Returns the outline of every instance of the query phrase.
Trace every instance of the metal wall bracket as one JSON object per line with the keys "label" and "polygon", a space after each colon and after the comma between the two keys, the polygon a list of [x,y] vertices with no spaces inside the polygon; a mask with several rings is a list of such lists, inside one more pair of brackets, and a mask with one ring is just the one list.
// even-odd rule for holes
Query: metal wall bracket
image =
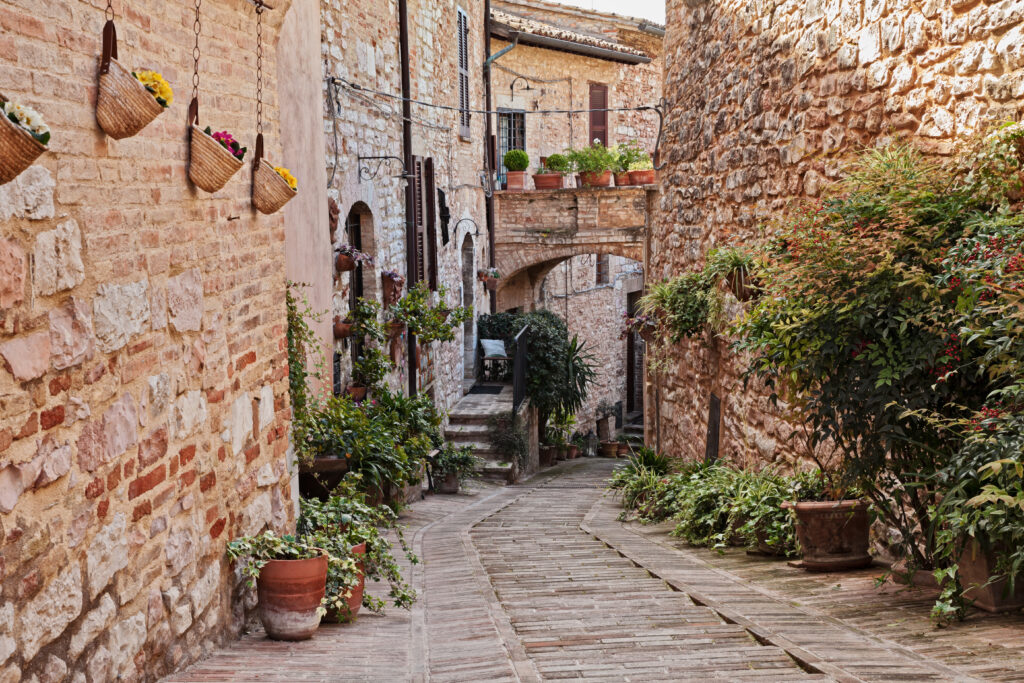
{"label": "metal wall bracket", "polygon": [[414,174],[410,174],[406,168],[402,159],[396,156],[358,156],[358,181],[371,180],[377,178],[381,172],[382,168],[392,162],[396,162],[401,168],[402,172],[398,174],[389,176],[396,178],[404,178],[408,179],[414,177]]}

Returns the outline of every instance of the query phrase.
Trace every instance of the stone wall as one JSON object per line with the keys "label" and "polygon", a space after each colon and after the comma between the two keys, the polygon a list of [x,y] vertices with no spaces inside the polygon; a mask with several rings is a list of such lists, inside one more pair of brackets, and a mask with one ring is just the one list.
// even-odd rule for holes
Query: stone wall
{"label": "stone wall", "polygon": [[[284,332],[284,219],[256,214],[251,207],[248,163],[219,193],[205,194],[188,183],[186,111],[191,89],[193,22],[185,5],[154,0],[114,1],[121,60],[128,68],[161,70],[176,91],[173,106],[136,137],[116,142],[98,130],[94,112],[103,15],[101,3],[71,0],[34,3],[0,0],[0,80],[6,95],[40,110],[53,131],[50,149],[31,169],[0,189],[0,357],[0,580],[0,681],[95,681],[151,679],[187,664],[240,628],[244,607],[224,553],[225,541],[269,524],[282,531],[294,520],[286,465],[288,410]],[[252,149],[255,139],[255,11],[246,0],[208,0],[202,4],[201,122],[228,130]],[[281,159],[275,45],[287,2],[266,15],[265,103],[268,158]]]}
{"label": "stone wall", "polygon": [[[903,136],[938,154],[949,153],[955,141],[997,121],[1019,117],[1024,86],[1024,5],[1017,1],[789,0],[782,2],[735,0],[670,0],[666,41],[665,93],[668,105],[659,225],[653,236],[649,271],[652,278],[666,278],[698,265],[709,248],[727,239],[756,240],[759,223],[797,198],[817,196],[823,183],[840,175],[845,153]],[[648,391],[649,398],[659,397],[660,414],[648,410],[648,435],[660,435],[660,447],[673,455],[703,456],[710,392],[722,398],[721,454],[745,463],[794,461],[785,420],[767,407],[766,395],[755,386],[746,391],[738,378],[743,362],[729,355],[726,339],[709,342],[694,341],[676,347],[674,363]]]}
{"label": "stone wall", "polygon": [[[335,245],[350,241],[344,229],[345,218],[354,206],[365,212],[370,230],[363,233],[363,246],[375,257],[376,265],[364,277],[376,283],[367,296],[379,295],[379,274],[383,267],[406,274],[405,180],[393,177],[402,171],[397,165],[385,166],[375,179],[359,178],[357,156],[403,155],[401,101],[341,87],[336,90],[337,110],[325,109],[329,194],[339,205],[341,225],[335,234]],[[436,189],[443,191],[451,214],[449,243],[443,243],[439,217],[437,234],[438,282],[448,288],[447,302],[451,307],[472,300],[477,311],[487,311],[489,298],[474,272],[487,264],[483,188],[479,177],[483,164],[484,117],[474,114],[471,118],[471,135],[467,141],[459,137],[457,113],[413,104],[413,154],[434,160]],[[330,0],[322,3],[322,47],[327,74],[393,95],[401,95],[398,12],[395,0]],[[458,102],[456,7],[461,7],[469,16],[471,108],[481,109],[484,103],[480,66],[483,62],[483,0],[412,0],[408,3],[412,98],[453,107]],[[449,409],[462,395],[464,331],[457,330],[454,342],[436,343],[430,351],[428,367],[421,374],[420,387],[431,390],[440,408]],[[350,275],[320,274],[313,287],[334,291],[331,315],[345,315],[348,309]],[[391,383],[396,388],[409,386],[404,345]],[[462,246],[466,239],[473,245],[474,263],[464,270],[473,277],[463,278]],[[342,353],[342,385],[347,385],[351,366],[345,342],[335,344]],[[332,92],[325,82],[324,101],[330,103]],[[464,288],[472,289],[464,299]]]}

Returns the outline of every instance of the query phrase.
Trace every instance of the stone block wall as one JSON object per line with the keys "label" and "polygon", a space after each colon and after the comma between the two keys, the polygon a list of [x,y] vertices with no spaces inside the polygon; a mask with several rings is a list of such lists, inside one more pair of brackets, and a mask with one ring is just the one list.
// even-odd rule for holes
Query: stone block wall
{"label": "stone block wall", "polygon": [[[285,344],[283,217],[258,215],[251,207],[248,163],[219,193],[205,194],[188,183],[186,111],[191,89],[193,22],[188,5],[154,0],[114,1],[121,61],[129,68],[160,70],[176,92],[173,106],[137,136],[116,142],[98,130],[94,111],[104,3],[67,0],[28,3],[0,0],[0,82],[6,95],[39,110],[53,131],[50,149],[31,169],[0,189],[0,576],[0,681],[152,680],[199,657],[241,627],[244,603],[224,554],[225,541],[268,525],[283,531],[294,522],[286,460],[289,417]],[[202,4],[201,123],[229,131],[252,150],[255,140],[255,11],[246,0],[207,0]],[[287,1],[265,16],[264,104],[268,158],[280,159],[274,50]]]}
{"label": "stone block wall", "polygon": [[[757,240],[759,224],[795,199],[817,196],[823,183],[840,176],[844,154],[902,136],[937,154],[949,153],[955,141],[995,123],[1020,116],[1024,91],[1024,5],[1014,0],[990,1],[825,0],[669,0],[664,91],[668,104],[658,225],[652,235],[649,268],[650,278],[667,278],[699,265],[708,249],[728,239]],[[657,402],[661,410],[648,412],[648,434],[659,436],[663,451],[689,457],[703,456],[709,396],[713,392],[722,399],[721,454],[740,462],[789,464],[795,460],[785,416],[769,408],[765,393],[757,387],[744,388],[739,378],[744,363],[729,353],[726,339],[679,344],[671,367],[648,388],[649,406]]]}

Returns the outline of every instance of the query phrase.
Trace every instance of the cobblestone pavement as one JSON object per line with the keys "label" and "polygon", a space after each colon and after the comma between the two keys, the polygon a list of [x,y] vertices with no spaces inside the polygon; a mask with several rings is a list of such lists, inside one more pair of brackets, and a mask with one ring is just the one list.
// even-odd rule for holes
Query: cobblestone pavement
{"label": "cobblestone pavement", "polygon": [[[875,620],[851,610],[841,585],[830,603],[822,582],[839,583],[839,579],[809,578],[797,596],[791,588],[801,582],[771,576],[785,565],[682,547],[660,527],[636,527],[616,521],[619,505],[601,490],[616,461],[579,459],[547,470],[525,484],[504,488],[482,485],[469,495],[433,496],[412,506],[404,517],[415,549],[425,561],[413,569],[413,582],[423,597],[411,611],[389,610],[385,616],[362,614],[355,624],[322,626],[313,639],[302,643],[275,643],[256,631],[170,680],[181,681],[529,681],[564,679],[643,681],[757,680],[918,681],[1018,680],[1023,670],[1004,658],[992,663],[966,657],[966,647],[940,652],[907,635],[873,611]],[[846,619],[834,615],[845,608]]]}

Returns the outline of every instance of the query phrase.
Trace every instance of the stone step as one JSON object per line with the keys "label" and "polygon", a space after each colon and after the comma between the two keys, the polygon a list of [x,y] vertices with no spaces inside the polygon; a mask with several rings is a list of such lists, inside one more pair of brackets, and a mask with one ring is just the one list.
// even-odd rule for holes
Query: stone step
{"label": "stone step", "polygon": [[492,416],[490,414],[470,413],[460,413],[454,412],[449,414],[449,425],[487,425],[489,420]]}
{"label": "stone step", "polygon": [[516,470],[512,463],[503,463],[496,461],[486,461],[476,470],[479,477],[484,480],[508,484],[514,483]]}
{"label": "stone step", "polygon": [[455,440],[469,440],[485,441],[490,431],[488,424],[464,423],[452,424],[451,422],[445,430],[445,435],[446,439]]}

